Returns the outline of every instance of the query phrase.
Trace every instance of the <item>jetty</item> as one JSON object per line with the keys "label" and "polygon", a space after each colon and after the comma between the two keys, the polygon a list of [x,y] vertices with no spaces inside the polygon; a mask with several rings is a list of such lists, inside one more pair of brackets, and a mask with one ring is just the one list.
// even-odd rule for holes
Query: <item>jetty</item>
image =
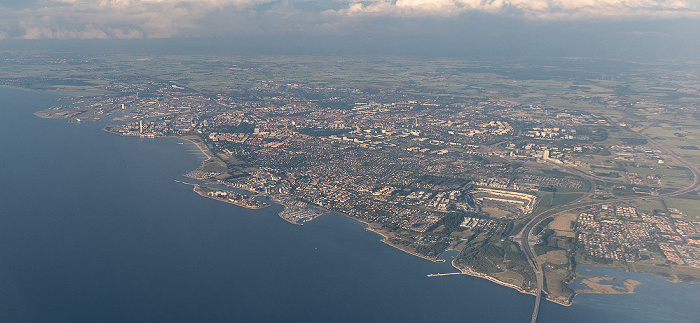
{"label": "jetty", "polygon": [[459,272],[456,272],[452,273],[442,273],[428,274],[427,277],[438,277],[445,276],[458,275],[462,275],[465,273]]}

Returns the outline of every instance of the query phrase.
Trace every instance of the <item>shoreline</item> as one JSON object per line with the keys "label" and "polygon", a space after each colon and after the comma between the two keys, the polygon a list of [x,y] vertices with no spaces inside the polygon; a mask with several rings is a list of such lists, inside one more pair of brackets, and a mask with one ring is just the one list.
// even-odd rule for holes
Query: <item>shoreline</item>
{"label": "shoreline", "polygon": [[[279,217],[283,220],[291,224],[296,225],[302,226],[303,224],[304,223],[299,223],[293,222],[283,217],[278,214]],[[280,212],[280,213],[284,211],[284,210]]]}
{"label": "shoreline", "polygon": [[[194,137],[194,135],[188,135],[186,136],[163,136],[151,137],[154,138],[168,138],[177,139],[189,142],[196,146],[200,151],[207,159],[201,162],[200,166],[196,168],[203,167],[205,163],[215,158],[216,158],[210,150],[200,142],[195,141],[193,138],[187,138],[190,137]],[[111,134],[117,135],[121,137],[135,137],[144,138],[144,136],[136,136],[126,135],[116,132],[110,131],[106,128],[102,128],[101,130]],[[37,117],[41,117],[37,115]]]}
{"label": "shoreline", "polygon": [[201,142],[197,142],[191,139],[192,138],[173,136],[167,136],[163,138],[172,138],[181,139],[190,142],[196,146],[208,159],[211,159],[215,157],[213,155],[208,148],[204,147],[203,147]]}
{"label": "shoreline", "polygon": [[[435,263],[444,262],[442,259],[432,258],[422,255],[410,250],[406,250],[389,242],[389,237],[380,231],[372,227],[371,224],[365,221],[340,212],[333,212],[329,210],[321,208],[328,213],[337,213],[341,215],[355,220],[365,225],[365,229],[381,236],[380,241],[396,249],[409,254]],[[502,286],[514,289],[521,293],[535,296],[536,292],[528,292],[518,286],[498,280],[498,279],[488,275],[456,267],[453,259],[451,266],[465,275],[485,279]],[[202,165],[213,158],[210,151],[200,142],[196,142],[188,138],[182,137],[173,137],[172,138],[182,139],[193,143],[207,158],[207,160],[203,161]],[[281,216],[282,213],[289,208],[289,207],[275,199],[269,198],[274,202],[283,206],[283,210],[277,215],[290,224],[299,225],[303,225],[303,223],[295,223],[288,220]],[[547,300],[563,306],[570,306],[573,304],[573,300],[568,304],[553,300],[543,297],[543,298]]]}
{"label": "shoreline", "polygon": [[[407,250],[398,246],[391,244],[387,235],[372,227],[371,224],[365,221],[341,212],[335,212],[319,207],[327,213],[336,213],[357,221],[365,225],[365,229],[381,236],[380,241],[396,249],[406,253],[435,263],[444,262],[445,260],[434,258],[419,254],[413,251]],[[526,291],[520,287],[512,284],[501,281],[491,276],[465,269],[461,269],[455,266],[454,259],[450,265],[465,275],[485,279],[502,286],[514,289],[521,293],[535,296],[536,292],[530,292]],[[184,140],[193,144],[208,158],[202,162],[200,167],[212,159],[215,158],[208,148],[201,143],[193,140],[184,136],[166,136],[160,138],[174,138]],[[290,207],[266,195],[269,198],[274,202],[283,206],[283,210],[278,213],[279,217],[288,223],[296,225],[303,225],[303,223],[294,223],[279,215]],[[571,306],[573,301],[567,304],[559,301],[548,299],[545,295],[544,299],[563,306]],[[195,189],[197,184],[186,183],[181,181],[175,180],[178,182],[189,185],[193,185],[193,191],[203,197],[212,198],[198,193]],[[120,135],[120,134],[108,131],[103,129],[105,131],[114,134]],[[219,200],[227,203],[227,201]],[[237,204],[229,203],[238,206]],[[577,296],[575,292],[574,297]]]}
{"label": "shoreline", "polygon": [[425,259],[435,263],[444,262],[444,260],[439,259],[435,258],[431,258],[424,255],[419,254],[415,252],[401,248],[392,244],[388,240],[388,236],[376,229],[371,227],[371,224],[363,220],[338,212],[334,212],[342,215],[362,223],[366,226],[366,230],[377,234],[381,236],[382,238],[380,241],[396,249],[417,257]]}
{"label": "shoreline", "polygon": [[[518,286],[505,282],[501,281],[494,277],[467,269],[461,269],[455,265],[453,259],[452,265],[455,269],[459,270],[462,274],[474,277],[485,279],[502,286],[514,289],[519,292],[525,294],[536,296],[536,292],[527,291]],[[545,300],[564,306],[569,306],[573,305],[573,297],[571,302],[567,303],[564,303],[560,301],[550,299],[543,295]],[[574,296],[575,298],[576,292]]]}
{"label": "shoreline", "polygon": [[[176,136],[166,136],[172,138],[181,139],[189,142],[195,145],[199,149],[201,153],[207,157],[207,159],[203,161],[198,168],[204,166],[206,163],[215,158],[211,152],[202,142],[198,142],[192,139],[185,136],[180,137]],[[267,197],[273,202],[282,206],[283,210],[276,215],[288,223],[301,226],[304,224],[291,221],[281,215],[285,212],[291,208],[277,199],[272,198],[272,196],[264,195]],[[260,194],[257,192],[250,191],[248,190],[244,190],[251,193]],[[239,188],[237,188],[243,190],[245,189]],[[193,183],[189,185],[194,185]],[[198,193],[201,197],[202,195]]]}
{"label": "shoreline", "polygon": [[[295,225],[303,226],[305,222],[309,222],[325,214],[329,213],[331,213],[324,209],[325,212],[309,220],[301,222],[302,223],[294,222],[292,221],[285,216],[284,215],[285,212],[290,212],[293,208],[289,206],[285,203],[280,200],[273,197],[273,195],[264,195],[266,196],[272,201],[277,204],[281,205],[284,209],[277,214],[280,218],[289,223]],[[294,209],[297,210],[299,209]]]}
{"label": "shoreline", "polygon": [[516,290],[521,293],[536,296],[536,293],[527,291],[518,286],[498,280],[497,278],[487,275],[488,274],[479,273],[469,269],[464,269],[460,268],[455,265],[455,259],[451,263],[452,267],[456,269],[462,273],[462,274],[474,277],[485,279],[502,286],[508,287]]}
{"label": "shoreline", "polygon": [[203,167],[205,163],[215,158],[215,156],[211,152],[205,145],[204,147],[202,142],[197,142],[192,139],[185,136],[180,137],[176,136],[166,136],[162,138],[171,138],[180,139],[186,141],[187,141],[193,144],[199,149],[201,153],[207,157],[207,159],[201,162],[200,166],[196,168]]}
{"label": "shoreline", "polygon": [[189,183],[177,180],[174,181],[176,182],[187,185],[193,186],[193,191],[199,195],[203,197],[209,198],[214,200],[223,202],[238,206],[244,208],[252,210],[259,210],[270,206],[270,204],[264,203],[267,205],[260,207],[253,207],[245,205],[244,204],[233,201],[221,199],[206,195],[199,191],[198,192],[198,188],[203,186],[197,184]]}

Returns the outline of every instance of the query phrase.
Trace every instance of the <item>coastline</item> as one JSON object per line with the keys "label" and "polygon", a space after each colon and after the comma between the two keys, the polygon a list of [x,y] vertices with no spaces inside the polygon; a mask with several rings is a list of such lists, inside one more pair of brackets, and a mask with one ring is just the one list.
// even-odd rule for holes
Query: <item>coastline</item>
{"label": "coastline", "polygon": [[[426,256],[410,250],[405,249],[390,243],[387,235],[377,228],[373,228],[371,223],[365,221],[341,212],[333,212],[355,220],[364,224],[366,230],[376,233],[382,237],[380,241],[396,249],[409,254],[436,263],[445,261],[443,260]],[[521,293],[535,296],[536,292],[530,292],[526,291],[520,287],[497,279],[491,276],[466,269],[461,269],[456,266],[452,260],[452,266],[463,274],[488,280],[499,285],[514,289]],[[163,138],[174,138],[184,140],[193,143],[207,159],[202,162],[200,166],[204,166],[205,163],[215,158],[209,149],[201,142],[196,141],[186,136],[167,136]],[[303,223],[296,223],[285,218],[280,215],[290,207],[280,201],[267,196],[274,202],[283,206],[284,209],[278,213],[279,217],[290,224],[299,225],[303,225]],[[187,183],[176,180],[178,182],[188,185],[193,185],[193,191],[202,196],[242,207],[242,206],[222,200],[203,195],[196,191],[196,184]],[[563,306],[571,306],[573,302],[565,303],[547,298],[545,294],[544,299]],[[321,209],[329,213],[332,211],[319,207]],[[102,129],[113,134],[119,134]],[[577,296],[575,292],[574,297]]]}
{"label": "coastline", "polygon": [[[203,155],[204,155],[208,158],[200,163],[201,168],[205,163],[215,158],[212,152],[201,142],[194,140],[193,135],[188,135],[186,136],[166,136],[154,137],[157,138],[170,138],[182,140],[187,141],[191,143],[197,147]],[[111,134],[117,135],[125,138],[125,135],[117,132],[111,131],[106,128],[102,128],[101,130]],[[128,137],[136,137],[132,136],[128,135]],[[37,117],[42,117],[37,115]],[[142,138],[145,136],[141,136]]]}
{"label": "coastline", "polygon": [[[366,227],[365,229],[378,234],[382,237],[380,241],[394,248],[417,257],[434,262],[442,262],[445,260],[426,256],[389,242],[390,237],[379,228],[363,220],[341,212],[334,211],[330,211],[321,207],[314,206],[327,212],[337,213],[363,223]],[[173,135],[161,136],[155,138],[171,138],[189,142],[195,145],[206,158],[200,164],[198,168],[206,165],[207,163],[218,159],[198,136],[194,135],[179,136]],[[485,279],[500,285],[514,289],[523,294],[535,295],[537,293],[527,291],[516,285],[502,281],[497,278],[491,276],[466,269],[461,269],[455,266],[453,260],[451,265],[462,274]],[[283,210],[277,215],[288,223],[296,225],[303,225],[303,223],[294,222],[282,216],[284,212],[293,208],[281,201],[274,199],[269,195],[265,195],[274,202],[283,206]],[[554,300],[547,297],[546,292],[542,295],[545,300],[564,306],[571,306],[575,297],[580,293],[575,291],[569,302],[563,302],[560,300]],[[202,196],[225,202],[241,207],[247,208],[246,206],[215,198],[198,193],[195,186],[192,190]],[[40,110],[33,114],[39,118],[48,118],[57,119],[52,117],[41,116]],[[109,133],[124,136],[123,134],[107,130],[108,129],[104,128],[102,130]],[[199,185],[179,181],[175,181],[189,185]],[[212,184],[222,184],[211,181],[203,180]],[[258,192],[250,191],[243,189],[253,194],[261,194]],[[582,292],[581,294],[591,294],[588,292]],[[60,119],[68,119],[66,118],[57,118]]]}
{"label": "coastline", "polygon": [[200,166],[200,167],[204,166],[204,163],[211,160],[216,157],[211,152],[202,142],[198,142],[187,136],[168,136],[165,138],[172,138],[181,139],[189,142],[195,145],[207,158],[207,159],[202,162]]}
{"label": "coastline", "polygon": [[498,279],[488,275],[480,273],[467,269],[460,268],[455,265],[455,259],[450,263],[454,268],[458,270],[463,274],[474,277],[482,278],[490,281],[499,285],[507,287],[512,288],[522,293],[531,295],[536,296],[536,293],[527,291],[518,286],[498,280]]}
{"label": "coastline", "polygon": [[[325,212],[319,213],[318,212],[315,216],[311,216],[301,222],[297,221],[292,221],[287,215],[288,213],[293,212],[299,212],[303,210],[298,207],[293,207],[288,204],[288,202],[282,201],[277,195],[269,194],[271,195],[266,195],[262,193],[258,193],[258,195],[266,196],[268,198],[273,202],[282,206],[284,209],[277,214],[280,218],[289,223],[295,225],[303,226],[304,223],[312,221],[317,218],[323,215],[329,213],[333,213],[330,211],[314,205],[315,208],[323,210]],[[308,213],[312,213],[313,212],[304,211]]]}
{"label": "coastline", "polygon": [[[178,137],[180,136],[167,136],[171,138],[181,139],[189,142],[195,145],[200,151],[203,154],[208,158],[200,163],[200,167],[204,166],[206,163],[215,158],[213,154],[202,142],[193,140],[193,139],[186,136]],[[303,225],[303,223],[297,223],[290,220],[281,215],[285,212],[291,208],[278,199],[276,199],[271,196],[266,196],[274,202],[282,206],[283,210],[278,213],[278,216],[285,221],[291,224],[296,225]],[[246,190],[251,193],[258,193],[254,192]],[[182,182],[182,183],[192,185],[192,184]],[[199,195],[204,196],[204,195],[198,193]]]}
{"label": "coastline", "polygon": [[242,207],[247,209],[256,210],[262,209],[270,206],[269,204],[265,203],[265,205],[261,207],[254,207],[247,205],[234,201],[217,198],[207,195],[197,189],[203,186],[197,184],[189,183],[177,180],[174,181],[176,182],[187,185],[193,186],[193,191],[199,195],[208,198],[218,201],[219,201]]}
{"label": "coastline", "polygon": [[[462,269],[456,266],[453,259],[452,266],[463,274],[488,280],[499,285],[511,288],[516,290],[521,293],[536,296],[536,292],[527,291],[518,286],[508,283],[501,281],[494,277],[467,269]],[[564,306],[571,306],[573,303],[573,301],[566,303],[557,300],[553,300],[548,298],[544,295],[543,299]]]}
{"label": "coastline", "polygon": [[[371,223],[365,221],[340,212],[334,212],[363,223],[368,231],[374,232],[382,237],[380,241],[396,249],[417,257],[436,263],[445,261],[440,259],[428,257],[417,253],[413,251],[405,249],[390,243],[388,236],[376,228],[372,227]],[[499,285],[514,289],[521,293],[535,296],[536,292],[529,292],[518,286],[498,280],[498,279],[488,275],[465,269],[461,269],[454,265],[454,259],[451,264],[454,268],[458,270],[463,274],[488,280]],[[203,161],[202,165],[213,158],[212,154],[206,146],[189,138],[171,136],[174,138],[182,139],[193,143],[207,158],[207,160]],[[285,208],[277,215],[290,224],[299,225],[303,225],[303,223],[296,223],[285,218],[281,214],[290,208],[280,201],[271,198],[272,201],[283,206]],[[548,299],[546,296],[542,298],[563,306],[571,306],[574,302],[565,303],[555,300]],[[320,208],[328,213],[332,211],[326,209]]]}
{"label": "coastline", "polygon": [[[302,223],[297,223],[290,220],[284,217],[283,217],[278,214],[279,217],[285,221],[291,224],[296,225],[302,226],[304,224]],[[280,215],[286,208],[287,207],[283,205],[283,206],[285,209],[282,209],[284,210],[280,212]]]}
{"label": "coastline", "polygon": [[404,249],[392,244],[388,241],[389,237],[385,234],[375,228],[372,228],[371,224],[365,221],[348,215],[340,212],[335,212],[337,213],[355,220],[362,223],[366,225],[366,230],[371,231],[383,237],[380,241],[394,248],[414,256],[422,258],[429,261],[437,263],[439,262],[443,262],[444,260],[433,258],[428,257],[409,250]]}

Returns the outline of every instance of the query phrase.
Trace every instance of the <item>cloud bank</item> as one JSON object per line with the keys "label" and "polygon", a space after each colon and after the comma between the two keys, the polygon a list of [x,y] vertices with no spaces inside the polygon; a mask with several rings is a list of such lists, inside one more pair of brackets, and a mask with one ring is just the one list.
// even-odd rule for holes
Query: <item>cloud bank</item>
{"label": "cloud bank", "polygon": [[454,16],[470,11],[481,11],[516,16],[520,16],[532,19],[570,19],[616,17],[637,17],[641,16],[654,17],[685,16],[697,16],[700,8],[697,2],[686,0],[399,0],[393,1],[375,0],[349,3],[348,8],[334,11],[341,14],[350,15],[372,15],[417,16],[431,15],[444,16]]}
{"label": "cloud bank", "polygon": [[329,0],[36,0],[27,2],[24,6],[0,7],[0,39],[16,38],[23,39],[92,39],[121,38],[159,38],[298,33],[331,34],[335,32],[350,32],[360,24],[379,21],[423,18],[430,19],[469,19],[470,13],[486,13],[509,19],[518,19],[526,21],[585,21],[596,20],[700,18],[700,3],[694,0],[392,0],[371,0],[367,1]]}

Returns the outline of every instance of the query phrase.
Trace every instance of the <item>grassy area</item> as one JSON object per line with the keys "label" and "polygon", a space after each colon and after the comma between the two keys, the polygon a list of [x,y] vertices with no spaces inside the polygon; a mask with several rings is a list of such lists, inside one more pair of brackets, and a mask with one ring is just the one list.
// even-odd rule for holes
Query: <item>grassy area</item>
{"label": "grassy area", "polygon": [[[553,236],[548,236],[542,243],[535,246],[537,257],[543,269],[545,282],[545,291],[548,298],[557,301],[564,303],[568,303],[574,297],[574,292],[568,287],[567,282],[573,278],[572,265],[569,259],[569,253],[573,246],[568,238]],[[555,222],[553,220],[550,224]],[[551,232],[553,230],[547,229]]]}
{"label": "grassy area", "polygon": [[665,208],[661,201],[657,199],[653,200],[640,200],[637,202],[637,206],[636,206],[640,212],[648,214],[653,214],[655,209],[656,210],[665,210]]}
{"label": "grassy area", "polygon": [[623,270],[628,270],[636,272],[645,273],[649,273],[654,274],[670,279],[674,279],[675,275],[672,270],[671,266],[665,265],[665,258],[662,264],[661,260],[654,262],[655,261],[650,261],[631,263]]}
{"label": "grassy area", "polygon": [[543,264],[564,265],[568,264],[568,259],[565,250],[552,250],[542,255],[538,256],[538,261]]}
{"label": "grassy area", "polygon": [[643,167],[627,167],[627,171],[630,172],[636,173],[644,177],[648,175],[659,175],[661,180],[662,186],[669,187],[678,187],[678,188],[686,186],[692,183],[692,175],[687,170],[683,169],[671,168],[664,166],[652,167],[647,168]]}
{"label": "grassy area", "polygon": [[585,195],[582,193],[562,193],[558,192],[554,195],[552,204],[555,205],[553,206],[567,204]]}
{"label": "grassy area", "polygon": [[664,203],[665,201],[667,207],[671,208],[675,208],[681,211],[687,216],[691,217],[691,219],[697,220],[700,216],[700,200],[687,199],[679,198],[664,198]]}
{"label": "grassy area", "polygon": [[548,299],[568,304],[573,298],[575,294],[573,290],[569,288],[566,282],[572,277],[571,272],[566,269],[557,268],[549,265],[543,265],[544,281],[544,288]]}
{"label": "grassy area", "polygon": [[592,277],[581,275],[581,282],[589,288],[575,291],[578,293],[599,294],[631,294],[637,286],[641,284],[639,281],[628,279],[622,281],[622,286],[612,284],[613,281],[620,281],[616,278],[607,276],[601,277]]}
{"label": "grassy area", "polygon": [[560,187],[556,187],[557,191],[557,193],[582,193],[586,192],[588,184],[586,182],[586,187],[582,188],[584,189],[574,188]]}
{"label": "grassy area", "polygon": [[532,214],[536,215],[541,213],[551,208],[552,206],[553,201],[553,197],[551,192],[536,192],[536,196],[538,197],[539,201],[536,208],[535,209],[532,213]]}
{"label": "grassy area", "polygon": [[565,213],[555,217],[553,221],[549,223],[548,227],[553,230],[554,230],[557,236],[575,237],[575,233],[572,228],[571,230],[572,222],[575,222],[578,216],[576,213]]}
{"label": "grassy area", "polygon": [[700,166],[700,150],[684,149],[678,148],[691,146],[700,147],[700,130],[697,125],[693,120],[682,120],[671,123],[662,123],[658,126],[648,128],[644,133],[652,138],[656,138],[656,140],[671,149],[686,160]]}
{"label": "grassy area", "polygon": [[524,289],[529,290],[536,286],[536,279],[523,253],[514,243],[507,239],[488,238],[485,234],[481,234],[470,242],[455,259],[455,265],[459,268],[468,268],[497,278],[514,285],[522,287]]}
{"label": "grassy area", "polygon": [[[512,271],[505,271],[507,272],[498,273],[494,275],[497,279],[503,282],[517,286],[519,286],[523,283],[524,279],[522,275],[516,272]],[[526,289],[530,289],[528,288],[532,286],[526,286]]]}
{"label": "grassy area", "polygon": [[650,175],[660,175],[662,178],[667,177],[686,177],[686,173],[683,169],[670,168],[665,166],[651,167],[639,167],[627,166],[626,169],[629,172],[633,172],[643,176]]}
{"label": "grassy area", "polygon": [[601,266],[613,268],[625,271],[629,270],[626,264],[618,261],[614,261],[610,259],[593,259],[584,255],[582,252],[576,252],[574,256],[575,263],[578,265],[587,265],[597,267],[603,267]]}
{"label": "grassy area", "polygon": [[687,266],[676,266],[672,266],[672,270],[676,276],[676,278],[682,281],[691,282],[700,282],[700,268],[696,268]]}
{"label": "grassy area", "polygon": [[228,169],[225,163],[218,159],[210,159],[206,161],[205,161],[201,167],[199,169],[200,171],[207,172],[212,172],[225,173],[229,170]]}

